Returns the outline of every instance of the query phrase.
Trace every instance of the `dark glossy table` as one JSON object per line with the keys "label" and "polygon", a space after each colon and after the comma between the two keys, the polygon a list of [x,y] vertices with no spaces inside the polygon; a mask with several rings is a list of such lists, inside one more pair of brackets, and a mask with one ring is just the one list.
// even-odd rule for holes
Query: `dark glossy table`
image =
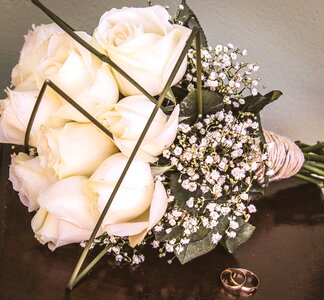
{"label": "dark glossy table", "polygon": [[241,267],[249,269],[259,276],[261,282],[258,292],[249,299],[276,300],[314,300],[324,299],[324,211],[320,191],[314,186],[292,179],[272,184],[268,189],[265,197],[257,202],[258,213],[253,217],[252,222],[257,228],[252,238],[238,249],[235,255],[228,254],[220,247],[214,251],[183,266],[175,261],[170,266],[164,259],[158,259],[155,251],[147,251],[145,263],[137,267],[117,266],[110,257],[104,258],[89,277],[83,281],[70,293],[65,293],[65,286],[82,250],[76,244],[60,248],[52,253],[34,239],[30,223],[32,217],[21,203],[7,180],[9,152],[10,147],[1,147],[1,163],[0,186],[1,196],[0,217],[1,223],[0,246],[0,300],[48,300],[69,299],[73,300],[130,299],[238,299],[233,296],[226,295],[220,286],[219,274],[227,267]]}

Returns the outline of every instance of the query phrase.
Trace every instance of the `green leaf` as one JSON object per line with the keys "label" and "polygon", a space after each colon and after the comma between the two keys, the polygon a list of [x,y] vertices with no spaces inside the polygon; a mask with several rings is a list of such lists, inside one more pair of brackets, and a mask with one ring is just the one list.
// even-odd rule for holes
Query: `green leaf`
{"label": "green leaf", "polygon": [[209,252],[215,248],[216,246],[211,240],[213,232],[209,230],[209,233],[201,239],[194,242],[190,242],[181,253],[176,254],[176,255],[179,260],[181,264],[184,264],[195,258],[196,258]]}
{"label": "green leaf", "polygon": [[195,242],[203,239],[208,235],[211,230],[211,229],[201,226],[197,231],[188,236],[189,240],[190,238],[190,243],[193,242]]}
{"label": "green leaf", "polygon": [[162,166],[151,166],[151,170],[153,178],[156,176],[161,176],[165,173],[169,171],[173,168],[171,165],[164,165],[166,166],[160,165]]}
{"label": "green leaf", "polygon": [[213,229],[215,231],[213,232],[217,232],[222,235],[223,235],[227,229],[229,225],[229,221],[227,216],[223,216],[219,218],[217,226]]}
{"label": "green leaf", "polygon": [[261,185],[257,180],[254,180],[254,181],[249,191],[249,194],[251,198],[251,200],[255,200],[261,198],[263,195],[264,197],[264,189]]}
{"label": "green leaf", "polygon": [[177,104],[177,101],[175,96],[171,88],[169,88],[165,96],[165,98],[169,100],[175,105]]}
{"label": "green leaf", "polygon": [[160,232],[155,233],[155,239],[161,242],[170,241],[168,240],[176,239],[180,238],[182,235],[183,231],[182,227],[178,226],[174,226],[176,227],[173,227],[171,232],[170,233],[166,233],[164,230]]}
{"label": "green leaf", "polygon": [[200,227],[200,229],[195,233],[194,233],[188,237],[190,239],[190,243],[184,247],[184,250],[180,253],[176,254],[176,255],[182,265],[190,261],[215,249],[217,245],[212,242],[212,238],[213,234],[218,233],[222,235],[224,234],[227,228],[229,223],[228,218],[224,217],[221,217],[217,226],[212,229],[208,229],[204,227]]}
{"label": "green leaf", "polygon": [[182,102],[187,96],[188,94],[188,90],[180,86],[179,86],[176,85],[171,88],[173,93],[175,96],[178,104]]}
{"label": "green leaf", "polygon": [[191,29],[197,26],[200,30],[201,43],[202,47],[207,47],[208,45],[207,41],[206,36],[198,20],[198,19],[194,13],[190,8],[188,5],[185,0],[182,0],[182,3],[183,9],[178,9],[175,19],[176,22],[182,22],[183,26],[185,26]]}
{"label": "green leaf", "polygon": [[[192,124],[197,120],[198,116],[198,108],[197,104],[198,100],[197,94],[197,90],[193,88],[188,95],[180,104],[180,117],[184,119],[185,123]],[[214,92],[206,90],[202,90],[203,107],[203,111],[205,115],[210,114],[214,114],[224,108],[223,96],[217,92]]]}
{"label": "green leaf", "polygon": [[238,247],[249,239],[252,235],[255,229],[256,228],[252,225],[246,222],[241,218],[240,218],[235,221],[238,221],[239,225],[239,229],[236,231],[237,233],[236,237],[234,238],[227,237],[226,239],[222,240],[222,244],[226,250],[230,253],[234,253],[234,252]]}
{"label": "green leaf", "polygon": [[179,173],[172,173],[170,176],[169,185],[170,183],[170,188],[174,197],[175,201],[181,209],[182,209],[186,210],[190,212],[194,212],[196,211],[194,207],[193,208],[189,208],[186,204],[187,200],[191,197],[199,197],[199,190],[194,193],[193,193],[187,190],[184,190],[179,182],[178,183],[179,177]]}
{"label": "green leaf", "polygon": [[246,111],[254,113],[258,113],[267,105],[277,100],[282,94],[282,92],[278,90],[276,90],[264,95],[258,94],[255,96],[249,96],[245,98],[244,97],[245,103],[243,110]]}

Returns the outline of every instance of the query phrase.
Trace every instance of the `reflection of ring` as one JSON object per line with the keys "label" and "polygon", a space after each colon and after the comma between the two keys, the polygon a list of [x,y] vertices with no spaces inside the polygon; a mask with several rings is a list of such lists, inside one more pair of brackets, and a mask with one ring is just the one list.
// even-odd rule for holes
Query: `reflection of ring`
{"label": "reflection of ring", "polygon": [[226,268],[221,274],[220,278],[223,285],[226,290],[230,292],[237,292],[241,293],[241,292],[248,295],[252,295],[258,288],[260,282],[257,276],[252,272],[248,270],[240,268]]}
{"label": "reflection of ring", "polygon": [[[246,277],[245,273],[241,270],[234,268],[226,268],[221,274],[220,278],[223,285],[225,289],[231,292],[235,291],[239,291],[243,288],[246,281]],[[242,282],[237,282],[238,277],[239,278],[240,278]]]}

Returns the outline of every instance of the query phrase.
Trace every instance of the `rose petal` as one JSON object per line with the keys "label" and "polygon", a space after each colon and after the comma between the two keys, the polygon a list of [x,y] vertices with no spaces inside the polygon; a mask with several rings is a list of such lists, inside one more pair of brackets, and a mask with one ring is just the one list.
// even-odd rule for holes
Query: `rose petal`
{"label": "rose petal", "polygon": [[[170,16],[164,8],[160,6],[153,6],[146,8],[133,8],[113,9],[103,15],[95,32],[94,36],[98,42],[107,52],[111,60],[128,73],[133,79],[154,96],[161,93],[170,75],[191,31],[186,27],[170,24],[169,19]],[[121,92],[125,96],[142,94],[131,83],[116,71],[113,72]],[[186,59],[185,58],[172,84],[177,83],[183,76],[185,72]]]}
{"label": "rose petal", "polygon": [[130,244],[133,248],[134,247],[142,242],[148,232],[149,231],[160,221],[164,214],[167,208],[168,202],[168,198],[163,184],[159,181],[158,180],[155,184],[155,188],[151,204],[149,216],[149,220],[147,226],[147,228],[142,232],[136,235],[130,236],[129,238]]}
{"label": "rose petal", "polygon": [[53,251],[57,248],[65,245],[75,243],[79,243],[83,241],[89,240],[90,237],[93,229],[89,230],[83,229],[76,226],[75,225],[65,221],[59,220],[58,225],[58,235],[56,239],[53,239],[53,241],[49,241],[48,246],[49,249]]}
{"label": "rose petal", "polygon": [[38,136],[39,140],[37,146],[42,166],[47,166],[55,171],[60,179],[70,176],[77,175],[91,175],[96,168],[108,157],[117,152],[118,150],[110,138],[106,135],[92,123],[88,123],[82,124],[74,122],[66,123],[64,128],[54,129],[43,126]]}
{"label": "rose petal", "polygon": [[[104,225],[126,222],[135,218],[142,214],[150,205],[154,189],[154,183],[149,164],[141,161],[133,161],[128,170],[103,222]],[[97,202],[100,211],[102,211],[106,205],[116,184],[126,165],[128,158],[121,153],[117,153],[106,160],[94,173],[90,178],[87,186],[98,198]]]}
{"label": "rose petal", "polygon": [[51,185],[47,190],[40,194],[38,201],[41,207],[57,217],[58,219],[66,221],[86,230],[92,231],[95,226],[97,221],[99,218],[99,212],[95,206],[95,199],[90,195],[86,193],[83,187],[88,178],[84,176],[73,176],[59,181]]}
{"label": "rose petal", "polygon": [[179,119],[179,114],[180,110],[178,105],[177,105],[169,118],[167,123],[164,127],[164,128],[160,130],[159,135],[154,138],[147,143],[143,143],[142,150],[148,153],[150,153],[154,156],[156,156],[160,155],[163,151],[165,149],[169,148],[172,144],[176,137],[178,127]]}
{"label": "rose petal", "polygon": [[24,205],[28,207],[29,212],[33,211],[39,208],[39,204],[37,200],[40,193],[48,188],[52,183],[56,181],[56,178],[53,173],[46,169],[41,168],[40,163],[39,157],[32,158],[26,154],[21,152],[17,155],[12,155],[12,159],[9,171],[9,179],[12,183],[15,191],[19,192],[20,199]]}
{"label": "rose petal", "polygon": [[[24,92],[8,90],[8,98],[2,101],[0,109],[0,125],[1,129],[0,134],[0,142],[5,143],[10,143],[22,145],[24,144],[24,139],[26,130],[29,120],[31,114],[39,91],[32,91]],[[52,117],[53,112],[57,110],[60,105],[60,103],[57,98],[52,98],[50,94],[46,93],[42,101],[32,127],[29,142],[31,146],[36,146],[36,133],[38,132],[41,125],[51,122],[53,126],[62,124],[60,121],[56,122]]]}

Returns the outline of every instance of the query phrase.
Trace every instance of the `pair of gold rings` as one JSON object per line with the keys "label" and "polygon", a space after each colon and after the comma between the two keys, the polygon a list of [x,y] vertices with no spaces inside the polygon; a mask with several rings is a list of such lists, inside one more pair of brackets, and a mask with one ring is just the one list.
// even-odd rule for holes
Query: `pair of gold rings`
{"label": "pair of gold rings", "polygon": [[248,270],[241,268],[227,268],[221,273],[220,278],[223,286],[226,291],[232,294],[239,294],[243,296],[250,296],[254,294],[258,288],[260,282],[257,276],[252,272]]}

